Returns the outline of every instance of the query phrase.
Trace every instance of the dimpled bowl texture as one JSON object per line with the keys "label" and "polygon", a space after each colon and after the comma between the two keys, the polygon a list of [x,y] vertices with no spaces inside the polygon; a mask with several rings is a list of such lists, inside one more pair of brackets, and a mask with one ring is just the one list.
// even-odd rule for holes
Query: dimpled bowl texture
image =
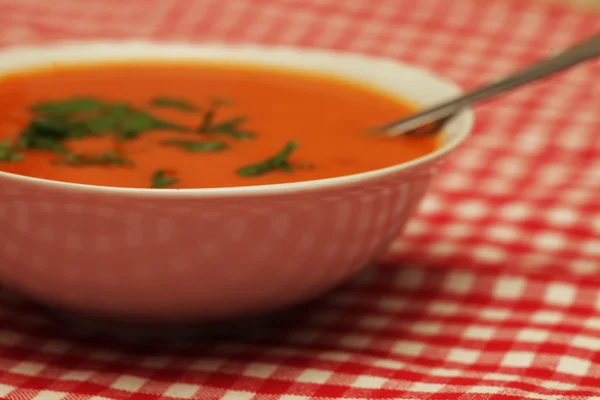
{"label": "dimpled bowl texture", "polygon": [[[163,190],[98,187],[50,181],[0,172],[0,279],[4,285],[25,294],[36,301],[78,313],[112,318],[170,322],[219,320],[263,313],[307,300],[334,287],[382,255],[392,240],[397,237],[422,198],[440,160],[468,136],[473,123],[472,111],[466,110],[444,132],[440,149],[425,157],[393,167],[351,176],[287,184],[231,188]],[[54,63],[89,62],[116,60],[209,60],[274,65],[336,74],[383,89],[421,105],[432,104],[461,92],[457,87],[425,72],[394,61],[351,54],[254,46],[172,44],[135,41],[131,42],[72,42],[39,47],[17,47],[0,52],[0,73]]]}

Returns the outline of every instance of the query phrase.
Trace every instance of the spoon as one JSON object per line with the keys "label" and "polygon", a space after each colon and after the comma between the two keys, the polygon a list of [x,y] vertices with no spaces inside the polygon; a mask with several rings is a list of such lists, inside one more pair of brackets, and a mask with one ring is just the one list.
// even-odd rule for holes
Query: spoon
{"label": "spoon", "polygon": [[600,33],[570,47],[554,56],[536,63],[505,78],[490,84],[482,86],[455,98],[429,108],[405,118],[391,122],[375,129],[375,132],[385,133],[391,136],[408,135],[428,136],[438,133],[442,127],[458,113],[468,106],[490,99],[510,90],[520,87],[537,80],[550,76],[593,58],[600,56]]}

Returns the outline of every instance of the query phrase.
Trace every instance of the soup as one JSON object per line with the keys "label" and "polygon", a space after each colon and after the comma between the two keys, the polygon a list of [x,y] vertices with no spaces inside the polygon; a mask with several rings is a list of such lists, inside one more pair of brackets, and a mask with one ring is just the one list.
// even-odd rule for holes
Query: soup
{"label": "soup", "polygon": [[394,119],[413,111],[410,104],[383,92],[330,76],[265,67],[208,63],[141,63],[133,63],[60,66],[5,75],[0,81],[0,170],[21,175],[73,183],[132,188],[203,188],[274,184],[330,178],[370,171],[403,163],[432,152],[437,146],[436,139],[409,137],[390,138],[369,132],[376,125]]}

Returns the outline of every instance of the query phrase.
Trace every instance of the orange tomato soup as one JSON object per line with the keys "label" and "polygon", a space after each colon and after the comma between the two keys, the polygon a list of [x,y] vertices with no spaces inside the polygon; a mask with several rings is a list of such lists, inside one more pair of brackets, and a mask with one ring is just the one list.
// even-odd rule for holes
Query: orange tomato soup
{"label": "orange tomato soup", "polygon": [[[414,111],[409,104],[386,93],[330,76],[251,66],[218,64],[123,63],[55,67],[6,75],[0,79],[0,141],[18,156],[5,158],[0,164],[0,171],[65,182],[118,187],[150,188],[158,170],[169,179],[162,187],[179,188],[227,187],[284,183],[336,177],[379,169],[406,162],[434,151],[438,145],[434,139],[401,137],[393,139],[369,133],[371,128]],[[127,105],[162,121],[167,121],[187,130],[156,127],[140,131],[128,138],[118,138],[109,130],[62,141],[63,152],[24,146],[20,138],[32,120],[43,117],[32,111],[32,107],[50,102],[58,103],[81,98],[94,99],[113,105]],[[94,163],[69,165],[65,152],[93,157],[108,152],[127,160],[127,165]],[[198,128],[203,122],[215,126],[239,117],[236,129],[243,133],[251,132],[252,137],[237,138],[227,133]],[[176,143],[219,142],[219,150],[191,151]],[[261,168],[249,174],[240,174],[240,169],[267,161],[278,154],[284,157],[265,171]],[[279,153],[292,141],[298,146],[284,156]],[[168,101],[195,105],[187,110]],[[229,99],[221,104],[213,103],[215,98]]]}

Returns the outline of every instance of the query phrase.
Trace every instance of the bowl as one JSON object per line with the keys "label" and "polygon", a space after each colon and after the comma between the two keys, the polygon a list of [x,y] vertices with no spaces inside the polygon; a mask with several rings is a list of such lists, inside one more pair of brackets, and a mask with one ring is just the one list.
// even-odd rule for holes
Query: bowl
{"label": "bowl", "polygon": [[[310,299],[333,288],[383,254],[416,209],[438,167],[439,163],[469,135],[474,121],[472,110],[466,110],[447,127],[437,151],[410,162],[370,172],[334,178],[285,184],[208,189],[162,190],[115,188],[65,183],[0,172],[0,222],[3,228],[0,243],[0,282],[39,302],[80,314],[112,319],[167,322],[227,320],[270,312]],[[315,71],[338,75],[379,88],[425,107],[460,93],[459,87],[427,72],[393,60],[340,52],[247,45],[160,43],[141,41],[70,42],[34,47],[16,47],[0,52],[0,74],[53,64],[140,60],[202,60],[239,62]]]}

